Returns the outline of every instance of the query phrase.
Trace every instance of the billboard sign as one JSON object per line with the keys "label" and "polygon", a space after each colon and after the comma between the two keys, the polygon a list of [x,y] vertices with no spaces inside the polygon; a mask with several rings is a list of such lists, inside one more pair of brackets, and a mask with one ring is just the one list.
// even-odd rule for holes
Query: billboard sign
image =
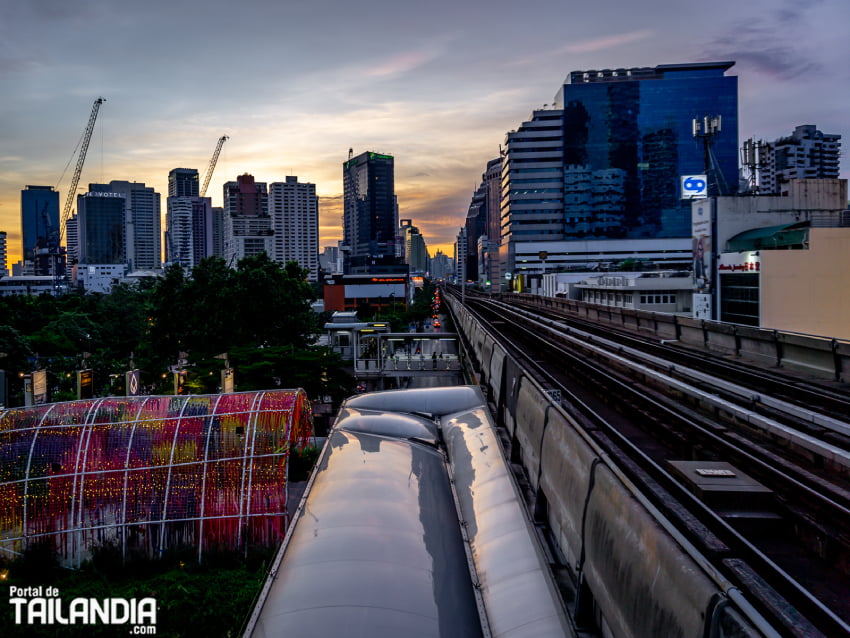
{"label": "billboard sign", "polygon": [[40,405],[48,403],[47,390],[47,370],[37,370],[32,373],[33,389],[33,397],[35,405]]}
{"label": "billboard sign", "polygon": [[139,396],[140,392],[140,375],[138,369],[134,369],[126,372],[125,374],[126,392],[127,396]]}
{"label": "billboard sign", "polygon": [[77,393],[78,399],[85,399],[94,397],[93,390],[93,372],[91,369],[77,370]]}
{"label": "billboard sign", "polygon": [[682,199],[699,199],[708,197],[707,179],[707,175],[690,175],[686,176],[681,176],[681,187]]}
{"label": "billboard sign", "polygon": [[234,369],[229,367],[221,370],[221,393],[230,393],[234,392]]}
{"label": "billboard sign", "polygon": [[711,208],[708,201],[703,202],[694,202],[692,206],[692,255],[694,286],[696,293],[710,293],[712,285],[712,239]]}

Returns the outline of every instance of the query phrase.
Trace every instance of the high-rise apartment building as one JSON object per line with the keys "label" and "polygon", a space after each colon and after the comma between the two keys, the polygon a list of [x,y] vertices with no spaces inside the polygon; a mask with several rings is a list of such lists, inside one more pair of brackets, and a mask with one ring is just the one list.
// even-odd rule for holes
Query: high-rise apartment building
{"label": "high-rise apartment building", "polygon": [[501,235],[501,170],[502,158],[498,157],[491,160],[487,163],[485,171],[482,177],[482,184],[485,189],[487,216],[485,232],[488,238],[492,241],[499,242]]}
{"label": "high-rise apartment building", "polygon": [[[480,283],[490,282],[495,287],[500,282],[498,252],[501,234],[501,156],[489,161],[482,176],[481,184],[472,197],[465,222],[467,263],[466,268],[468,273],[478,273],[477,277]],[[469,279],[476,279],[470,275]]]}
{"label": "high-rise apartment building", "polygon": [[[474,193],[467,211],[465,226],[466,247],[465,251],[466,257],[466,273],[478,273],[477,245],[479,238],[486,235],[488,215],[486,187],[482,184]],[[476,279],[477,277],[467,276],[471,279]]]}
{"label": "high-rise apartment building", "polygon": [[391,267],[398,263],[396,233],[398,226],[398,213],[394,187],[394,160],[393,156],[371,152],[365,152],[343,163],[344,213],[344,242],[347,249],[347,272],[356,273],[374,272],[382,266]]}
{"label": "high-rise apartment building", "polygon": [[282,264],[295,260],[301,267],[309,272],[308,279],[312,281],[318,281],[319,266],[318,255],[319,238],[318,223],[318,201],[315,184],[299,182],[297,176],[287,176],[285,182],[274,182],[269,185],[269,212],[272,220],[273,238],[273,251],[271,255],[274,260]]}
{"label": "high-rise apartment building", "polygon": [[65,237],[67,248],[67,263],[69,267],[79,261],[79,229],[78,216],[76,213],[67,220],[66,225]]}
{"label": "high-rise apartment building", "polygon": [[796,127],[792,134],[767,145],[766,152],[761,155],[764,162],[759,168],[759,192],[763,194],[779,194],[790,179],[839,178],[840,141],[841,136],[837,134],[827,134],[822,132],[814,125],[802,125]]}
{"label": "high-rise apartment building", "polygon": [[223,207],[214,207],[211,209],[212,221],[212,255],[224,259],[225,257],[224,241],[225,223],[225,215]]}
{"label": "high-rise apartment building", "polygon": [[428,272],[428,257],[427,246],[424,238],[417,227],[412,224],[412,220],[405,219],[401,220],[400,233],[399,233],[402,238],[404,249],[404,254],[403,258],[410,268],[410,272],[423,273]]}
{"label": "high-rise apartment building", "polygon": [[199,193],[199,175],[197,169],[185,168],[175,168],[170,171],[168,177],[168,193],[166,217],[165,247],[166,261],[189,269],[198,265],[202,259],[213,255],[213,217],[210,198],[200,198]]}
{"label": "high-rise apartment building", "polygon": [[448,280],[454,277],[454,263],[452,259],[438,249],[435,254],[431,259],[431,267],[430,271],[432,279],[441,280]]}
{"label": "high-rise apartment building", "polygon": [[[617,243],[616,254],[641,254],[625,241],[687,238],[690,234],[690,209],[686,193],[681,192],[682,176],[706,174],[713,193],[732,194],[738,185],[737,77],[724,75],[734,62],[666,65],[644,68],[572,72],[555,96],[553,107],[535,111],[516,131],[507,134],[502,170],[500,258],[508,272],[516,267],[518,254],[544,254],[567,266],[581,253],[589,257],[577,261],[588,263],[603,260]],[[722,131],[709,139],[695,139],[693,120],[708,117],[722,120]],[[609,244],[604,251],[594,251],[589,240],[603,240]],[[552,242],[565,242],[550,252],[542,247]],[[535,266],[526,260],[525,268],[546,269],[539,260]],[[711,146],[708,155],[702,141]],[[705,156],[712,158],[707,168]]]}
{"label": "high-rise apartment building", "polygon": [[166,262],[178,264],[188,269],[197,266],[202,259],[213,255],[213,218],[210,198],[203,198],[195,196],[177,196],[168,198],[167,205],[165,243],[166,241]]}
{"label": "high-rise apartment building", "polygon": [[113,180],[108,185],[109,192],[123,194],[125,203],[125,231],[127,264],[130,270],[156,270],[161,267],[162,245],[161,212],[161,197],[153,188],[141,183],[118,180]]}
{"label": "high-rise apartment building", "polygon": [[267,184],[263,182],[255,182],[253,175],[243,174],[234,182],[227,182],[224,186],[224,220],[223,245],[225,261],[234,268],[242,258],[266,252],[269,256],[273,255],[273,231],[271,217],[268,212],[268,195]]}
{"label": "high-rise apartment building", "polygon": [[466,239],[466,231],[465,226],[460,228],[454,244],[454,248],[455,280],[463,285],[473,275],[466,272],[466,260],[467,256]]}
{"label": "high-rise apartment building", "polygon": [[343,271],[342,256],[343,252],[340,248],[341,241],[335,246],[325,246],[319,256],[320,268],[325,275],[334,274],[341,274]]}

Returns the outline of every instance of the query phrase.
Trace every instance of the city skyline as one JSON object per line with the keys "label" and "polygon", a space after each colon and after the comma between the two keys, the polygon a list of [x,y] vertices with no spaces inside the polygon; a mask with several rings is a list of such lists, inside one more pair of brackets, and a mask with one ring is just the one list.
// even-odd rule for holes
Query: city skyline
{"label": "city skyline", "polygon": [[[222,2],[164,4],[153,2],[113,13],[93,1],[71,7],[48,0],[14,6],[1,29],[0,72],[8,98],[0,106],[0,230],[8,233],[9,263],[20,260],[20,192],[28,185],[57,185],[64,204],[73,163],[59,182],[98,95],[104,97],[80,185],[121,180],[144,182],[166,197],[168,172],[177,167],[197,168],[203,177],[218,137],[228,135],[207,195],[220,207],[223,184],[246,172],[269,184],[292,176],[316,184],[320,210],[320,247],[342,238],[342,168],[350,148],[395,156],[399,217],[413,219],[432,249],[449,253],[488,160],[496,157],[508,131],[518,128],[533,110],[548,105],[571,70],[728,60],[737,62],[730,72],[739,77],[739,138],[777,139],[805,123],[850,140],[848,44],[841,30],[850,10],[842,0],[824,0],[792,3],[763,0],[743,5],[724,0],[707,7],[695,2],[626,6],[606,0],[579,14],[553,1],[516,5],[498,0],[477,7],[441,2],[410,8],[372,0],[354,5],[320,2],[295,8],[252,0],[235,9]],[[840,177],[850,175],[845,161]]]}

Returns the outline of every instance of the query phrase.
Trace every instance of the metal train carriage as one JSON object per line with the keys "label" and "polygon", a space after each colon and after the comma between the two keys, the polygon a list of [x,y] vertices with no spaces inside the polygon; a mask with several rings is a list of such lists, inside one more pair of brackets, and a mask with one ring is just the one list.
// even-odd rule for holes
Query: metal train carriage
{"label": "metal train carriage", "polygon": [[479,388],[466,386],[379,392],[352,397],[343,405],[244,634],[258,638],[277,636],[405,636],[451,636],[546,637],[574,635],[544,554],[508,468]]}

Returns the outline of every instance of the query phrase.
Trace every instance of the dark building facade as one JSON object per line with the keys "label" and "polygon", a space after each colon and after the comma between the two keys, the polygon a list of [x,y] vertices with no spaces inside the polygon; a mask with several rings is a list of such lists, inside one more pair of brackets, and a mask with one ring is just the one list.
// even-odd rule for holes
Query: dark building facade
{"label": "dark building facade", "polygon": [[32,262],[34,266],[33,274],[40,275],[51,275],[48,259],[41,257],[49,253],[58,253],[59,235],[59,193],[50,186],[39,186],[27,185],[25,190],[21,191],[21,218],[23,258],[25,262]]}
{"label": "dark building facade", "polygon": [[376,272],[401,263],[398,251],[398,213],[394,187],[394,156],[370,152],[365,152],[343,163],[344,213],[344,244],[348,250],[345,259],[345,272],[360,273]]}
{"label": "dark building facade", "polygon": [[175,168],[170,171],[168,177],[168,197],[199,197],[199,173],[197,169],[183,168]]}
{"label": "dark building facade", "polygon": [[126,196],[121,193],[110,192],[107,185],[92,184],[88,193],[78,196],[77,205],[79,263],[84,264],[123,264],[127,263],[126,252],[125,212]]}

